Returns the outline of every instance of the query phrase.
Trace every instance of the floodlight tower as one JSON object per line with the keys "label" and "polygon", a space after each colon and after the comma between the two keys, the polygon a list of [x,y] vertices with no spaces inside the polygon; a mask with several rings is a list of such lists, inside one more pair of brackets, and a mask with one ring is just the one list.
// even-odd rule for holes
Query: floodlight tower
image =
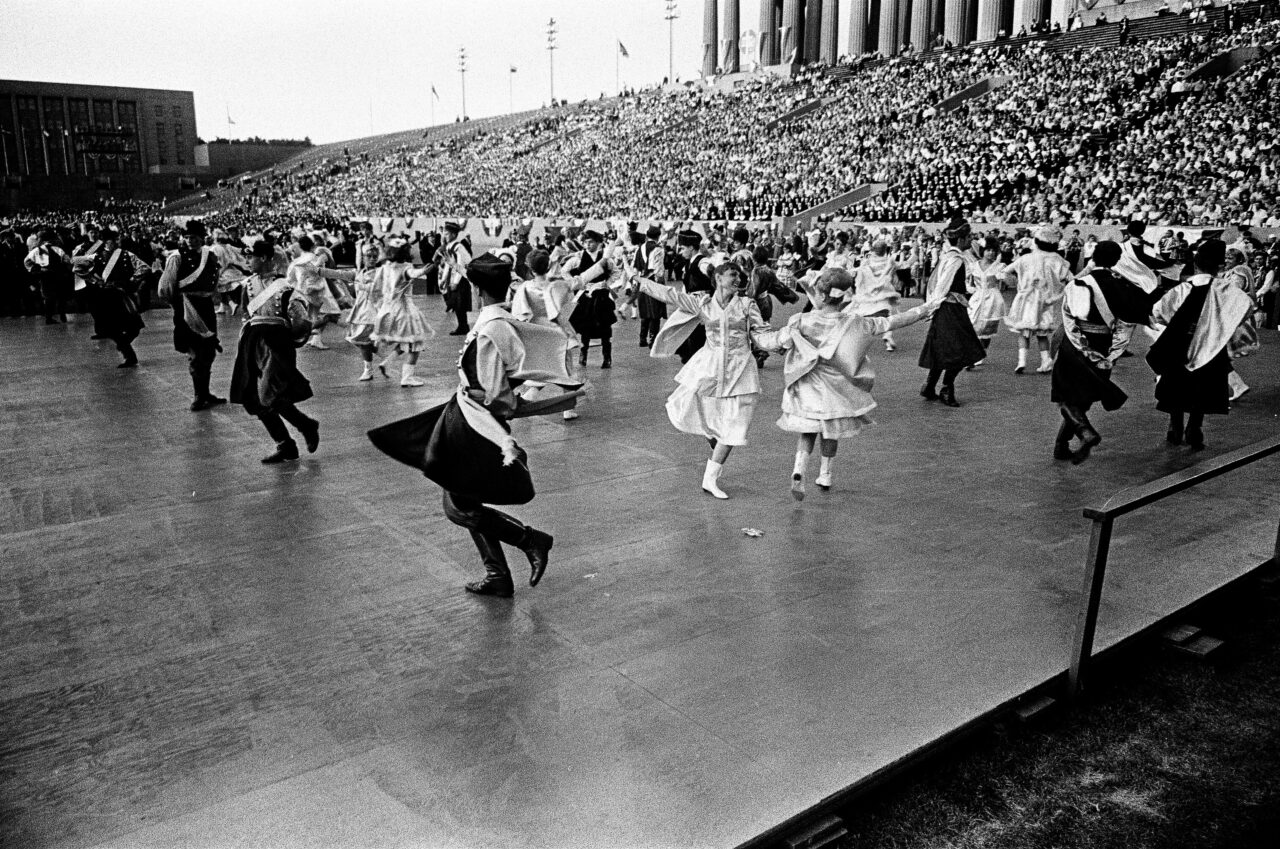
{"label": "floodlight tower", "polygon": [[462,118],[464,121],[467,117],[466,100],[465,75],[467,68],[467,61],[466,48],[463,47],[459,49],[458,67],[460,72],[462,91]]}
{"label": "floodlight tower", "polygon": [[669,63],[668,84],[673,84],[675,81],[673,69],[674,65],[673,60],[673,43],[674,21],[679,17],[676,0],[666,0],[665,5],[665,11],[664,19],[668,21],[669,27]]}
{"label": "floodlight tower", "polygon": [[553,107],[555,103],[554,90],[554,52],[557,48],[556,37],[557,39],[557,24],[554,18],[550,18],[546,31],[547,35],[547,50],[549,55],[550,95],[551,104]]}

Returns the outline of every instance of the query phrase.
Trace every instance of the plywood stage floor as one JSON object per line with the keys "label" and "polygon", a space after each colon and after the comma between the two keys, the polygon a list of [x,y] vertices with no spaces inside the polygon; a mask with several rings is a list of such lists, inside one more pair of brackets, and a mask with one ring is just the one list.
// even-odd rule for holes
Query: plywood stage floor
{"label": "plywood stage floor", "polygon": [[[735,451],[725,470],[726,503],[698,490],[705,445],[670,428],[662,406],[678,363],[644,357],[634,321],[619,324],[611,372],[591,353],[592,397],[579,419],[518,422],[540,495],[516,515],[556,535],[546,580],[506,601],[468,596],[460,585],[481,572],[468,535],[442,518],[439,492],[418,474],[376,453],[364,431],[437,402],[453,390],[456,350],[437,297],[422,300],[438,330],[419,368],[428,386],[402,390],[395,381],[356,382],[359,356],[330,329],[332,349],[299,354],[318,396],[303,407],[323,423],[320,451],[283,468],[258,464],[272,446],[258,422],[232,406],[191,414],[185,360],[171,349],[167,314],[149,313],[137,371],[118,371],[110,343],[90,341],[88,317],[48,328],[38,319],[0,320],[0,687],[0,843],[19,849],[158,847],[732,847],[744,842],[1066,668],[1087,536],[1082,505],[1277,432],[1280,339],[1265,331],[1263,351],[1239,366],[1255,388],[1227,417],[1210,419],[1204,455],[1166,446],[1143,359],[1124,359],[1117,378],[1133,398],[1121,412],[1094,417],[1106,440],[1079,468],[1049,457],[1058,418],[1044,376],[1013,376],[1014,337],[998,338],[987,366],[959,378],[960,410],[919,399],[921,325],[901,332],[899,352],[877,354],[878,425],[840,448],[834,489],[794,503],[787,489],[794,442],[774,426],[781,385],[780,360],[770,360],[749,447]],[[1269,557],[1280,501],[1271,460],[1119,521],[1099,634],[1104,647]],[[226,395],[238,322],[224,318],[214,385]]]}

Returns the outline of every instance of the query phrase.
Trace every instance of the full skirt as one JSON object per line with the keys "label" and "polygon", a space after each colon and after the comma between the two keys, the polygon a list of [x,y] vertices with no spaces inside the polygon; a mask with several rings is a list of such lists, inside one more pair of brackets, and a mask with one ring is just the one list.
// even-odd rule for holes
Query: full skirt
{"label": "full skirt", "polygon": [[747,433],[758,397],[757,393],[727,397],[720,397],[700,395],[691,387],[680,384],[667,400],[666,408],[669,419],[674,427],[683,432],[714,439],[720,444],[739,446],[747,444]]}
{"label": "full skirt", "polygon": [[962,369],[979,362],[986,357],[986,352],[974,330],[965,307],[955,302],[946,301],[939,307],[932,320],[918,362],[919,367],[930,369]]}
{"label": "full skirt", "polygon": [[371,337],[378,345],[397,344],[406,348],[410,353],[420,351],[428,338],[434,334],[422,313],[415,304],[405,298],[384,306],[379,315]]}

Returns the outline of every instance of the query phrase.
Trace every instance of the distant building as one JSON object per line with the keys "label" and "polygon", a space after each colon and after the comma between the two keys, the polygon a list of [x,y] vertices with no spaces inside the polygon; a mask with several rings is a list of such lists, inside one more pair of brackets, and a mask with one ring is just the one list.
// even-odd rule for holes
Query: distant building
{"label": "distant building", "polygon": [[0,167],[5,175],[68,175],[195,173],[195,148],[197,137],[193,92],[184,91],[0,80]]}
{"label": "distant building", "polygon": [[83,207],[105,197],[157,200],[170,199],[198,190],[208,180],[207,169],[197,166],[195,152],[197,137],[193,92],[183,91],[7,80],[0,80],[0,213],[28,208]]}

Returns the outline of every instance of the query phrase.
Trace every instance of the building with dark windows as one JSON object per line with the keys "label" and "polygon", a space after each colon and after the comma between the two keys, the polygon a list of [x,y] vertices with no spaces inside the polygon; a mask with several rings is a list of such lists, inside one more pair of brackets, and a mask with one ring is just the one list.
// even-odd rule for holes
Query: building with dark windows
{"label": "building with dark windows", "polygon": [[5,175],[68,175],[193,173],[196,128],[193,92],[181,91],[0,80],[0,158]]}
{"label": "building with dark windows", "polygon": [[207,169],[196,166],[195,149],[198,143],[193,92],[183,91],[6,80],[0,80],[0,212],[26,208],[88,205],[103,197],[159,200],[193,192],[207,179]]}

